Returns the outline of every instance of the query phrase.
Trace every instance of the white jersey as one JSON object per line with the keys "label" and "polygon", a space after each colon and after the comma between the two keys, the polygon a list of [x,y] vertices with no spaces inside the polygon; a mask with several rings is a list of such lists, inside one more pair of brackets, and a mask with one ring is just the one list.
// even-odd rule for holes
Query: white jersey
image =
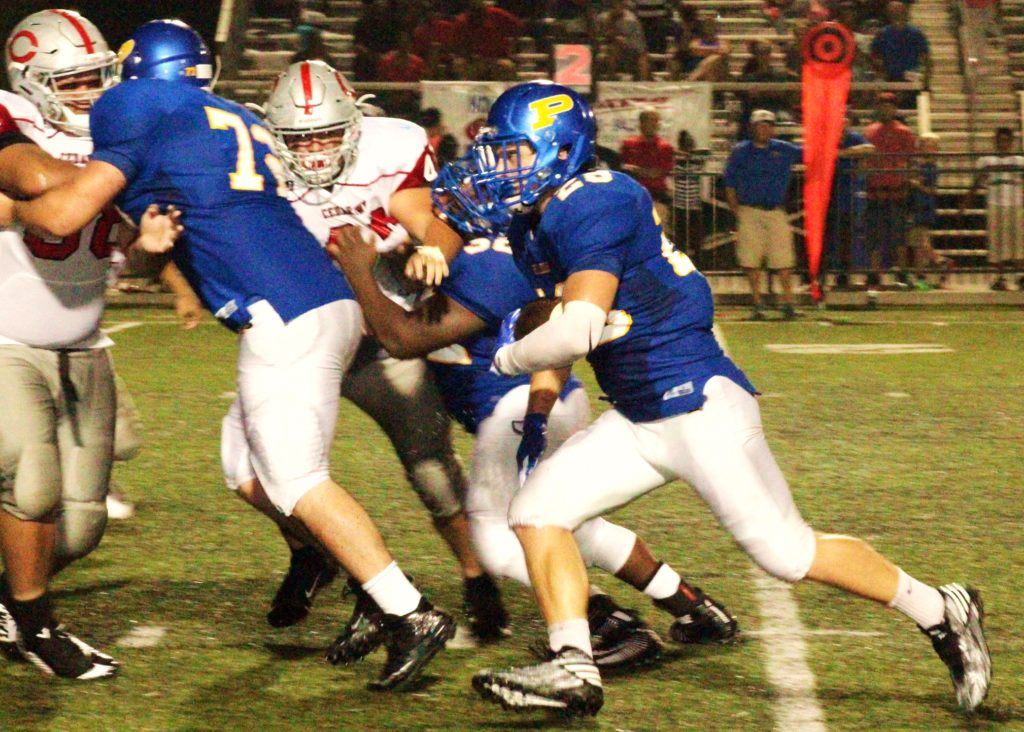
{"label": "white jersey", "polygon": [[341,182],[330,188],[309,188],[296,183],[292,189],[289,200],[307,228],[325,245],[333,229],[347,225],[367,226],[378,236],[377,251],[391,251],[409,240],[409,234],[390,214],[390,198],[400,190],[427,186],[436,176],[436,162],[425,131],[415,123],[393,118],[366,117],[362,121],[356,157],[352,169]]}
{"label": "white jersey", "polygon": [[987,184],[987,205],[996,207],[1021,206],[1024,192],[1024,156],[1016,155],[990,155],[979,158],[976,164],[977,170],[988,175]]}
{"label": "white jersey", "polygon": [[[0,229],[0,340],[0,345],[18,344],[41,348],[96,348],[109,346],[112,342],[99,331],[112,247],[122,221],[115,209],[109,208],[79,232],[53,241],[15,228]],[[92,139],[72,136],[51,127],[30,102],[15,94],[0,91],[0,112],[6,110],[21,132],[52,156],[83,166],[92,154]]]}

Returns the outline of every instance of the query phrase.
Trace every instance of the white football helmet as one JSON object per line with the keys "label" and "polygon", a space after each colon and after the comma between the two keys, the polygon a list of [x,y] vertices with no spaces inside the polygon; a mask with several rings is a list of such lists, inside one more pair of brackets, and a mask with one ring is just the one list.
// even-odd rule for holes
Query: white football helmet
{"label": "white football helmet", "polygon": [[[117,83],[116,57],[95,25],[75,11],[54,9],[33,13],[15,26],[5,46],[5,63],[12,90],[29,100],[37,107],[45,120],[62,131],[82,137],[89,135],[89,109],[103,92]],[[95,72],[95,83],[88,89],[63,88],[70,78],[87,72]]]}
{"label": "white football helmet", "polygon": [[[268,125],[278,140],[279,155],[297,178],[312,187],[327,187],[343,179],[354,166],[363,114],[362,103],[367,97],[357,98],[343,75],[324,62],[314,60],[295,63],[279,76],[263,109]],[[311,140],[315,136],[339,136],[341,143],[314,151],[296,149],[302,142]]]}

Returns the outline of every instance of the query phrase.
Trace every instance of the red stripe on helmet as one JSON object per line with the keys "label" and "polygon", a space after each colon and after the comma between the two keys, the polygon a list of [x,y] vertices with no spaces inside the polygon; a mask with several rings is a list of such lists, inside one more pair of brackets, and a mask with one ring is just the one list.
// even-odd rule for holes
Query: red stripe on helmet
{"label": "red stripe on helmet", "polygon": [[51,10],[50,12],[57,14],[67,20],[75,29],[79,34],[85,46],[86,53],[91,54],[95,52],[95,48],[93,42],[85,28],[76,16],[62,10]]}
{"label": "red stripe on helmet", "polygon": [[301,68],[301,78],[305,102],[304,107],[304,111],[307,115],[312,113],[312,81],[310,67],[307,62],[303,62]]}

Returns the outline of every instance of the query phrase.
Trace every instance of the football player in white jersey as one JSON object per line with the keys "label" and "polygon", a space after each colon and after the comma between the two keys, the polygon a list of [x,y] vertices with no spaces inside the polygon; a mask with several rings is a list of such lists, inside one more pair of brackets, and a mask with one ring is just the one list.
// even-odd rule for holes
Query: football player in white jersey
{"label": "football player in white jersey", "polygon": [[[433,215],[428,182],[436,176],[434,159],[424,129],[403,120],[363,116],[363,106],[340,73],[321,61],[295,63],[278,80],[264,109],[260,109],[277,138],[290,180],[289,199],[307,227],[324,245],[340,226],[358,224],[375,232],[381,249],[391,249],[409,242],[411,231],[422,243],[440,241],[447,250],[454,233]],[[463,504],[466,480],[450,443],[450,420],[422,359],[393,359],[367,336],[342,384],[342,394],[375,420],[389,437],[412,485],[431,515],[435,528],[456,556],[463,577],[465,608],[474,635],[481,640],[495,640],[508,623],[497,587],[481,566],[473,550]],[[295,523],[286,519],[262,496],[239,491],[240,496],[277,523],[292,552],[290,569],[271,604],[268,621],[274,627],[290,626],[306,618],[316,591],[333,578],[336,570]],[[225,418],[222,434],[223,465],[230,489],[253,485],[237,403]],[[349,583],[357,597],[356,610],[340,639],[361,635],[367,623],[377,622],[364,610],[371,604],[358,583]],[[431,278],[447,270],[442,257],[425,243],[417,256]],[[386,277],[398,281],[403,273],[390,272]],[[408,273],[416,275],[416,253]]]}
{"label": "football player in white jersey", "polygon": [[[98,546],[107,518],[105,502],[113,453],[116,414],[114,378],[107,348],[112,342],[99,329],[112,248],[133,238],[117,212],[110,208],[77,232],[62,239],[45,239],[30,231],[0,228],[0,362],[0,413],[17,417],[0,423],[0,536],[6,573],[0,578],[0,650],[13,657],[24,657],[46,672],[75,679],[101,678],[116,672],[117,662],[73,636],[53,619],[47,587],[53,574]],[[30,15],[15,27],[5,47],[7,72],[16,94],[0,92],[0,187],[25,196],[37,195],[64,180],[65,173],[86,162],[93,146],[88,135],[88,110],[101,93],[115,83],[115,57],[94,25],[73,11],[51,10]]]}

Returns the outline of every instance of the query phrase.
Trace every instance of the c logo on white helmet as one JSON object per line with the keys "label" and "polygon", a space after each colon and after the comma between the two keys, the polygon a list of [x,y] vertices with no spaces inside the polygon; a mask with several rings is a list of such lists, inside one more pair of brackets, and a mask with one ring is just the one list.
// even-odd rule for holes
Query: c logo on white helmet
{"label": "c logo on white helmet", "polygon": [[[8,45],[8,54],[12,62],[17,63],[25,63],[31,59],[36,55],[36,48],[38,48],[38,41],[35,35],[29,30],[22,30],[12,37]],[[17,43],[23,50],[19,52],[15,49]],[[25,43],[19,44],[20,39],[25,39]],[[27,43],[28,48],[25,47]]]}

